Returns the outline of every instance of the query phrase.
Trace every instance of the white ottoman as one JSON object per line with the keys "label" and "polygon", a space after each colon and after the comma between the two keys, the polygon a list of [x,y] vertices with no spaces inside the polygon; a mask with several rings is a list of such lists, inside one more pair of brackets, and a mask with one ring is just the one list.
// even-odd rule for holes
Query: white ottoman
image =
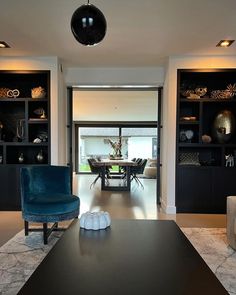
{"label": "white ottoman", "polygon": [[231,247],[236,250],[236,196],[230,196],[228,197],[227,198],[227,236],[228,242]]}

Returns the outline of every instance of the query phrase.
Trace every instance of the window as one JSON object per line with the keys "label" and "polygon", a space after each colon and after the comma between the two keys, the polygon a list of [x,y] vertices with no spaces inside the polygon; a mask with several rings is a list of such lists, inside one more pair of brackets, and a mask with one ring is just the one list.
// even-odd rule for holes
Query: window
{"label": "window", "polygon": [[120,135],[122,139],[122,156],[124,159],[141,158],[156,158],[157,152],[157,128],[153,128],[147,127],[143,128],[137,127],[83,127],[77,126],[76,130],[78,139],[77,141],[78,143],[76,159],[77,163],[77,172],[90,172],[89,166],[87,160],[88,158],[92,158],[103,159],[108,158],[111,153],[112,155],[112,149],[108,139],[112,140],[114,142],[118,141]]}

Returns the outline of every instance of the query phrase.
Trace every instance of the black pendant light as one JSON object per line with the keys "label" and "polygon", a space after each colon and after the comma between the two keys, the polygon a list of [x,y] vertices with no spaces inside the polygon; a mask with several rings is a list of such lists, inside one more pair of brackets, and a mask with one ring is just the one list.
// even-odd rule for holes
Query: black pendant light
{"label": "black pendant light", "polygon": [[91,46],[97,44],[102,41],[106,33],[106,26],[107,28],[106,20],[102,12],[95,6],[89,3],[89,0],[88,3],[81,6],[73,13],[71,21],[71,29],[74,36],[76,40],[82,44],[87,46]]}

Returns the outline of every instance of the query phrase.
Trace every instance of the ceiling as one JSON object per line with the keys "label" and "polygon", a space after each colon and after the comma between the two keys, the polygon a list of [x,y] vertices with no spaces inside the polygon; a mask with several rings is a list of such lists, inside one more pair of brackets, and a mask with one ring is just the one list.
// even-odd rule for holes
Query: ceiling
{"label": "ceiling", "polygon": [[229,48],[215,48],[216,43],[222,39],[236,39],[236,0],[230,0],[128,0],[90,0],[90,2],[99,8],[104,14],[107,20],[107,34],[101,43],[93,47],[86,47],[78,43],[74,38],[70,29],[70,20],[73,13],[80,5],[85,4],[86,0],[10,0],[1,2],[0,17],[0,40],[6,41],[13,48],[7,49],[0,49],[0,56],[58,56],[63,62],[65,67],[147,67],[162,66],[169,56],[184,55],[236,55],[236,42]]}

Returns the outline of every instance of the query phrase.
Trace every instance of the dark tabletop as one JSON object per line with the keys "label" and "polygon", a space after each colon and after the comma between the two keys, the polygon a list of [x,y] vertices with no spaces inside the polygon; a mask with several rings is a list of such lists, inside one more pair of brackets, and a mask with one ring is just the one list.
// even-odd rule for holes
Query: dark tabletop
{"label": "dark tabletop", "polygon": [[75,220],[59,241],[42,262],[18,294],[31,295],[47,294],[54,295],[68,295],[72,294],[85,295],[150,295],[154,294],[165,295],[176,295],[228,294],[221,284],[175,223],[170,221],[126,220],[113,220],[110,228],[99,231],[87,231],[79,228],[79,221]]}

